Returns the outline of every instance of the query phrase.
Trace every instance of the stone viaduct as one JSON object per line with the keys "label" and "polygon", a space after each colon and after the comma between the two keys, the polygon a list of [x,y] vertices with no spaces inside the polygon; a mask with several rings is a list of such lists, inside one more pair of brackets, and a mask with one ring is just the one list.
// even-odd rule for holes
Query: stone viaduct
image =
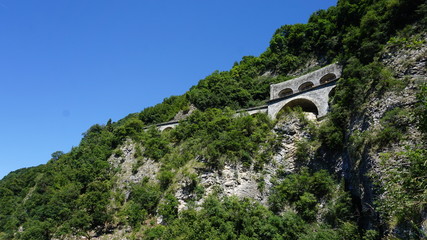
{"label": "stone viaduct", "polygon": [[[340,78],[342,69],[340,65],[336,64],[332,64],[299,77],[275,84],[270,85],[270,99],[268,100],[266,105],[247,109],[242,109],[237,111],[237,115],[242,114],[247,114],[266,113],[270,118],[275,119],[278,113],[283,109],[287,107],[292,108],[298,106],[300,106],[304,112],[313,112],[319,119],[327,114],[329,106],[328,101],[331,94],[336,85],[336,81]],[[177,121],[171,121],[169,122],[161,123],[156,125],[160,131],[174,128],[180,123]]]}
{"label": "stone viaduct", "polygon": [[274,119],[280,110],[286,107],[291,107],[300,106],[305,112],[313,112],[318,118],[326,115],[328,110],[329,105],[328,102],[330,94],[333,88],[335,88],[336,80],[341,77],[341,67],[336,64],[332,64],[312,72],[294,79],[289,80],[281,83],[270,85],[270,99],[267,103],[269,116]]}

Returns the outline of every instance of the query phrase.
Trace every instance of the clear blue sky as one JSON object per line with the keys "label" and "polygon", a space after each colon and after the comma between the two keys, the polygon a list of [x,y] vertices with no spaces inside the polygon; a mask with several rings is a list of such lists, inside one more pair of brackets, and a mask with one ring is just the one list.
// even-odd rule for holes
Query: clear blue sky
{"label": "clear blue sky", "polygon": [[136,112],[160,102],[166,97],[182,94],[197,82],[216,70],[229,70],[235,61],[246,55],[258,55],[266,49],[273,32],[283,24],[306,23],[311,13],[336,4],[336,0],[303,0],[299,1],[277,0],[214,0],[210,1],[192,0],[177,1],[173,0],[24,0],[0,0],[0,179],[12,170],[46,163],[57,149],[66,152],[78,145],[83,133],[93,124],[105,124],[110,117],[115,122],[130,113]]}

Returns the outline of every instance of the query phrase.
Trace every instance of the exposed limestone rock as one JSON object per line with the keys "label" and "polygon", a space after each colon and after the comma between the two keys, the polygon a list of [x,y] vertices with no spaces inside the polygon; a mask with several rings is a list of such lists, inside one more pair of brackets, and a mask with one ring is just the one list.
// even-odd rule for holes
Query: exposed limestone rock
{"label": "exposed limestone rock", "polygon": [[[120,147],[121,155],[114,154],[110,157],[109,162],[113,168],[117,169],[116,177],[117,177],[116,185],[116,189],[125,190],[125,198],[127,199],[129,195],[129,191],[127,189],[130,184],[135,183],[141,182],[144,178],[148,178],[152,181],[158,182],[156,175],[160,169],[159,163],[153,161],[153,160],[141,157],[137,158],[135,156],[137,153],[137,145],[130,140],[128,140]],[[140,161],[141,163],[137,162]]]}
{"label": "exposed limestone rock", "polygon": [[[287,116],[277,124],[274,130],[282,139],[279,150],[274,154],[270,162],[264,165],[262,171],[257,171],[252,167],[245,167],[240,164],[226,164],[221,171],[215,171],[203,168],[196,169],[198,180],[198,184],[204,188],[203,196],[199,199],[194,194],[188,190],[193,183],[187,178],[181,179],[178,184],[178,188],[175,192],[175,196],[179,202],[179,210],[186,209],[188,202],[196,200],[196,205],[202,204],[205,198],[212,193],[216,192],[223,196],[236,196],[240,198],[252,198],[267,206],[269,193],[273,185],[272,180],[277,174],[278,169],[283,173],[291,174],[297,167],[301,166],[301,163],[297,164],[295,155],[297,147],[297,143],[303,139],[310,137],[305,128],[306,124],[301,121],[296,115],[292,114]],[[307,121],[317,121],[315,115],[311,113],[304,113],[303,115]]]}
{"label": "exposed limestone rock", "polygon": [[396,45],[391,45],[387,46],[381,58],[382,62],[393,69],[399,78],[410,77],[416,79],[425,80],[427,73],[426,63],[427,61],[427,34],[425,33],[418,36],[414,36],[410,39],[407,40],[408,44],[405,44],[408,46]]}
{"label": "exposed limestone rock", "polygon": [[175,116],[173,120],[175,121],[179,121],[184,119],[190,115],[196,110],[198,109],[192,104],[189,106],[189,109],[184,111],[182,110],[179,111]]}
{"label": "exposed limestone rock", "polygon": [[291,72],[286,75],[293,76],[299,76],[312,71],[316,69],[321,67],[323,65],[327,64],[327,63],[326,59],[319,59],[316,57],[312,57],[311,59],[307,60],[307,62],[302,66],[294,71]]}

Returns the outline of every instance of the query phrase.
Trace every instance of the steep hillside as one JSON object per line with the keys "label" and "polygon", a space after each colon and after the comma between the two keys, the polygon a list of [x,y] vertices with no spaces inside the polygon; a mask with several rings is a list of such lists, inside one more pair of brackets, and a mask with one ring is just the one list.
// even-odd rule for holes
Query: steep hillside
{"label": "steep hillside", "polygon": [[[307,24],[284,25],[274,33],[268,49],[262,55],[245,57],[229,71],[216,72],[201,81],[184,95],[168,97],[164,102],[118,121],[92,126],[85,134],[80,144],[67,153],[55,152],[45,165],[14,171],[0,181],[0,239],[174,239],[427,239],[427,151],[426,145],[427,123],[427,2],[423,0],[339,0],[336,7],[314,13]],[[291,79],[338,61],[344,70],[330,98],[329,114],[319,119],[302,106],[283,109],[275,120],[264,114],[236,114],[236,110],[265,104],[268,100],[270,85]],[[170,130],[159,131],[154,124],[180,119],[179,125]]]}

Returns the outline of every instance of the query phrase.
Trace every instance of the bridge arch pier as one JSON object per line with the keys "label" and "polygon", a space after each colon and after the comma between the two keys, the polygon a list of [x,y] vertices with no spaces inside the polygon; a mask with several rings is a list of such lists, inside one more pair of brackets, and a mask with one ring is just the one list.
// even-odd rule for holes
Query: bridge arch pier
{"label": "bridge arch pier", "polygon": [[162,131],[174,129],[177,125],[178,127],[179,122],[177,121],[170,121],[172,122],[168,122],[160,124],[157,125],[158,130],[162,132]]}
{"label": "bridge arch pier", "polygon": [[272,100],[268,105],[268,114],[270,118],[275,119],[280,110],[288,106],[290,107],[294,107],[298,106],[302,107],[303,111],[312,112],[319,118],[324,116],[327,114],[329,106],[328,102],[329,98],[328,99],[329,94],[335,86],[335,84],[330,84],[330,85],[319,88],[314,91],[308,91],[288,98]]}

